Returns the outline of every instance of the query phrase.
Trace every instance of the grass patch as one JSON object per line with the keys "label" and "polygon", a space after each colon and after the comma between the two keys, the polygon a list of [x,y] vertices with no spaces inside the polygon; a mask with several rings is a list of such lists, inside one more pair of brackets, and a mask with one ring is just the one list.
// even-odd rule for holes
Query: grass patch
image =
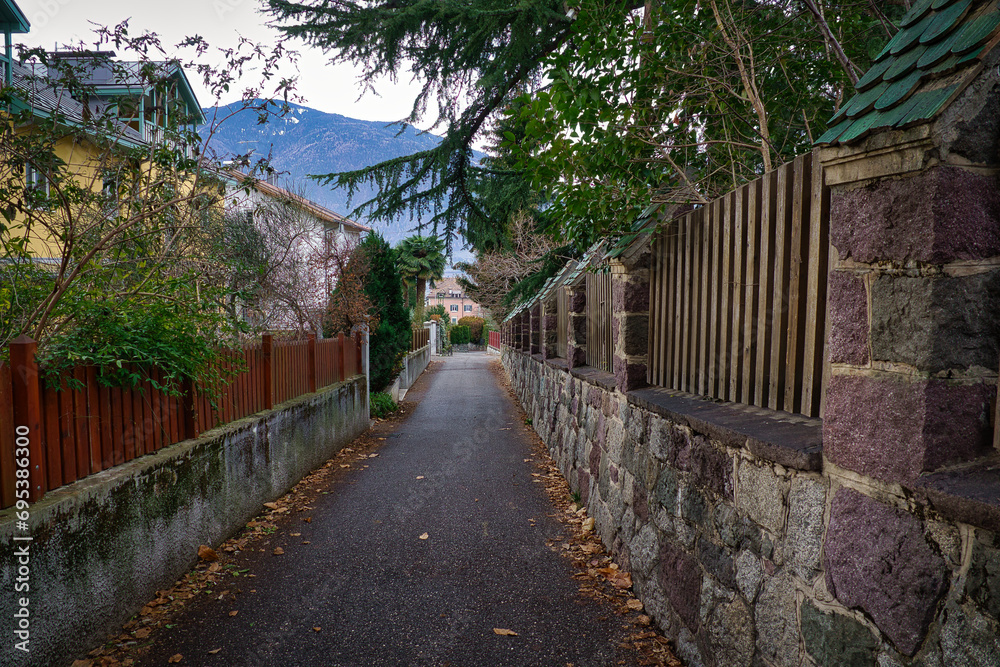
{"label": "grass patch", "polygon": [[398,409],[398,405],[393,401],[390,394],[385,392],[376,392],[370,394],[370,416],[374,418],[382,418],[394,412]]}

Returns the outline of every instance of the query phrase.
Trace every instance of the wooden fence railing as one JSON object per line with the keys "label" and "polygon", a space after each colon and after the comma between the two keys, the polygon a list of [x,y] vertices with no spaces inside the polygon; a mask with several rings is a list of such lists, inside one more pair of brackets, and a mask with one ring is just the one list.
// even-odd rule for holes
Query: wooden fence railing
{"label": "wooden fence railing", "polygon": [[586,361],[588,365],[606,372],[613,372],[612,362],[613,358],[611,294],[611,273],[606,271],[597,273],[590,272],[586,276],[586,317],[587,327],[586,350]]}
{"label": "wooden fence railing", "polygon": [[[167,384],[162,372],[155,368],[141,371],[142,381],[130,388],[102,386],[95,367],[79,367],[56,382],[42,380],[34,360],[35,342],[21,339],[10,345],[11,364],[0,363],[0,509],[14,505],[18,465],[29,464],[31,483],[29,500],[38,500],[45,492],[189,438],[220,425],[243,418],[287,400],[361,373],[361,336],[346,337],[342,333],[333,339],[277,342],[268,335],[260,342],[226,354],[219,367],[230,379],[212,392],[182,384],[180,397],[154,389],[153,382]],[[23,451],[21,444],[29,444],[27,457],[14,455]]]}
{"label": "wooden fence railing", "polygon": [[488,341],[489,347],[499,350],[504,339],[501,331],[490,331],[489,334]]}
{"label": "wooden fence railing", "polygon": [[822,403],[826,289],[826,277],[829,259],[829,193],[818,165],[808,153],[747,185],[664,225],[654,241],[651,277],[649,383],[729,401],[819,417]]}
{"label": "wooden fence railing", "polygon": [[411,340],[411,345],[410,352],[416,351],[429,344],[430,340],[430,329],[422,327],[412,329]]}
{"label": "wooden fence railing", "polygon": [[556,290],[555,299],[556,327],[556,356],[565,359],[567,355],[568,331],[569,314],[568,309],[568,290],[564,287],[560,287]]}

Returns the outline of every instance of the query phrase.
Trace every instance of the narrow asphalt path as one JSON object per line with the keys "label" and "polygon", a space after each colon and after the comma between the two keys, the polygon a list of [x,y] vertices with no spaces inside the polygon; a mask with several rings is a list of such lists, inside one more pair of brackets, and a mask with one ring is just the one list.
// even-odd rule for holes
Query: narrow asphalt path
{"label": "narrow asphalt path", "polygon": [[[244,581],[245,591],[229,604],[202,605],[183,613],[171,629],[161,633],[141,665],[165,665],[169,657],[180,652],[186,665],[266,666],[449,665],[456,667],[545,665],[602,666],[618,663],[615,647],[622,636],[622,624],[609,609],[579,595],[571,564],[545,544],[565,534],[541,485],[532,481],[531,438],[506,391],[498,383],[491,368],[496,358],[476,353],[437,359],[412,390],[419,402],[409,417],[391,432],[366,469],[349,472],[314,503],[311,523],[296,523],[299,538],[276,534],[266,553],[260,553],[250,568],[255,577]],[[512,629],[518,636],[498,636],[493,628]],[[284,554],[272,557],[273,546],[282,546]]]}

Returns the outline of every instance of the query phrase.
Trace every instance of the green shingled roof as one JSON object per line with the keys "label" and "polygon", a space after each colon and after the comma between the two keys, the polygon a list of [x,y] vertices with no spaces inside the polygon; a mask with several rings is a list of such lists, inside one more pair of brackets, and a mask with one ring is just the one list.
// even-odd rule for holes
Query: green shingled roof
{"label": "green shingled roof", "polygon": [[872,67],[856,84],[857,93],[828,122],[830,129],[816,140],[815,144],[845,144],[862,139],[873,131],[908,127],[934,118],[976,75],[980,60],[1000,35],[1000,7],[997,0],[918,0],[900,22],[900,29],[877,57]]}

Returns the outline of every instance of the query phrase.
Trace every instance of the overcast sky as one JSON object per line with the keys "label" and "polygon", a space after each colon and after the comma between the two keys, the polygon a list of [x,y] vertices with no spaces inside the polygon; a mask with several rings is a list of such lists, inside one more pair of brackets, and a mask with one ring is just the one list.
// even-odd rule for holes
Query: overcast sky
{"label": "overcast sky", "polygon": [[[175,45],[185,36],[200,34],[214,47],[234,47],[240,35],[267,45],[274,43],[278,32],[265,25],[267,17],[260,13],[261,0],[169,0],[158,2],[138,2],[131,0],[16,0],[31,23],[31,31],[25,35],[15,35],[14,42],[51,49],[57,45],[84,43],[92,48],[96,40],[91,22],[112,27],[130,17],[129,31],[132,36],[146,30],[158,33],[164,45]],[[304,105],[324,111],[367,120],[396,121],[408,116],[417,89],[406,77],[395,85],[387,80],[377,84],[378,96],[369,93],[360,99],[356,71],[347,65],[331,66],[323,53],[298,41],[290,43],[290,47],[300,52],[298,93],[305,98]],[[209,106],[213,101],[193,75],[191,79],[202,106]]]}

